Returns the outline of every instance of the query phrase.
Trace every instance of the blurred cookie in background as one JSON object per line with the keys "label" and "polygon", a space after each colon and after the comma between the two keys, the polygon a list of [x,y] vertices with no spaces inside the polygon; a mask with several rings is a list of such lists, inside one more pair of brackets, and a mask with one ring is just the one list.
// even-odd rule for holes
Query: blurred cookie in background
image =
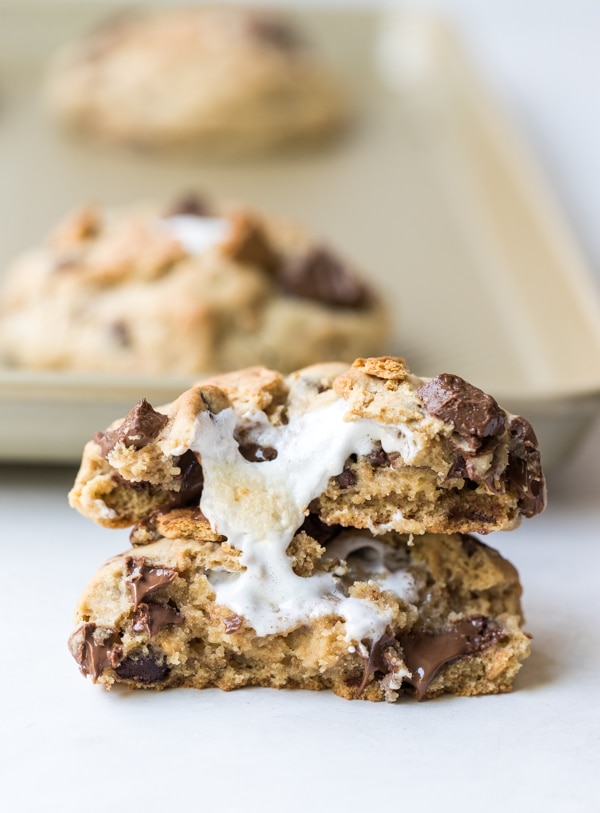
{"label": "blurred cookie in background", "polygon": [[120,15],[57,54],[48,69],[45,92],[50,110],[65,123],[107,141],[148,148],[185,146],[230,155],[259,152],[290,143],[312,142],[339,130],[346,118],[346,106],[338,84],[300,31],[286,18],[272,12],[226,7],[198,7],[157,10],[145,13]]}
{"label": "blurred cookie in background", "polygon": [[389,322],[384,304],[344,260],[294,226],[244,208],[218,209],[195,197],[186,197],[168,209],[142,204],[119,212],[86,206],[69,216],[42,246],[24,254],[8,269],[0,296],[0,361],[12,367],[150,374],[192,374],[228,370],[259,363],[286,370],[329,359],[344,361],[385,351]]}

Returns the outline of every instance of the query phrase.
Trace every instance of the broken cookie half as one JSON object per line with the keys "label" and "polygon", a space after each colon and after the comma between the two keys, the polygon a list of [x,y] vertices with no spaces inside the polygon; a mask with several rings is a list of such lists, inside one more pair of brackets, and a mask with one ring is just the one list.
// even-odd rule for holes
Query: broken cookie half
{"label": "broken cookie half", "polygon": [[406,691],[420,699],[448,692],[467,695],[508,691],[529,649],[529,637],[521,631],[520,587],[516,570],[495,551],[470,536],[427,534],[413,539],[391,532],[377,538],[369,531],[326,527],[312,517],[295,536],[284,555],[288,565],[286,575],[271,573],[260,586],[251,577],[251,564],[226,542],[180,538],[159,540],[109,560],[88,585],[77,610],[77,627],[70,640],[70,648],[83,673],[109,688],[117,682],[133,688],[204,687],[215,686],[228,690],[251,685],[281,688],[330,689],[342,697],[393,701]]}
{"label": "broken cookie half", "polygon": [[156,409],[142,399],[129,414],[90,441],[69,500],[81,513],[110,528],[131,526],[132,551],[110,561],[93,580],[82,600],[70,648],[84,672],[108,686],[118,680],[132,686],[215,685],[225,688],[247,685],[329,688],[346,697],[394,700],[407,685],[420,697],[441,693],[473,694],[508,690],[529,645],[521,629],[520,588],[516,571],[496,553],[464,533],[509,529],[544,508],[545,488],[536,438],[528,422],[503,410],[492,397],[452,374],[423,379],[411,374],[402,359],[386,357],[312,366],[285,378],[260,366],[201,382],[170,405]]}

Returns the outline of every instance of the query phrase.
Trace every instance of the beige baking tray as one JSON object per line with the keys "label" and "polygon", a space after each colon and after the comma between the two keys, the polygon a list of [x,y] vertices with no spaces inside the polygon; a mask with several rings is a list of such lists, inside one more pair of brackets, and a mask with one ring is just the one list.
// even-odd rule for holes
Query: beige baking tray
{"label": "beige baking tray", "polygon": [[[418,374],[455,372],[494,394],[505,406],[530,418],[539,435],[547,467],[563,461],[600,407],[600,310],[598,294],[580,253],[532,161],[476,75],[455,36],[437,20],[363,11],[310,11],[296,14],[341,75],[355,107],[355,122],[345,138],[320,150],[245,162],[215,164],[197,157],[117,151],[66,136],[50,123],[39,100],[40,79],[49,53],[108,13],[106,4],[18,3],[0,7],[0,269],[17,252],[34,243],[70,208],[87,199],[116,204],[147,198],[166,199],[191,189],[254,203],[299,220],[356,259],[385,293],[394,310],[396,329],[389,350],[405,356]],[[141,395],[156,403],[168,401],[186,387],[186,380],[124,378],[0,370],[0,460],[71,462],[79,458],[84,441],[128,409]]]}

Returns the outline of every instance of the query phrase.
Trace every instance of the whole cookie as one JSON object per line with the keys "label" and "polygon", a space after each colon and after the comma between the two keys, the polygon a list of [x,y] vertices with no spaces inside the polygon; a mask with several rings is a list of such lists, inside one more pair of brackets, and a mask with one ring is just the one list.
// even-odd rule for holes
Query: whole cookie
{"label": "whole cookie", "polygon": [[246,209],[218,210],[195,198],[186,198],[170,208],[139,207],[117,213],[86,206],[68,218],[42,247],[25,254],[8,270],[0,298],[0,359],[10,366],[47,369],[189,375],[234,369],[262,362],[285,371],[332,358],[350,361],[358,354],[381,352],[388,334],[389,321],[383,304],[347,263],[325,246],[313,241],[295,227]]}
{"label": "whole cookie", "polygon": [[46,89],[50,109],[61,119],[106,140],[150,147],[185,145],[212,152],[243,153],[264,150],[290,141],[301,142],[321,137],[339,128],[346,114],[337,83],[292,24],[274,13],[230,8],[161,9],[152,13],[122,16],[110,21],[79,42],[65,48],[56,57],[49,70]]}

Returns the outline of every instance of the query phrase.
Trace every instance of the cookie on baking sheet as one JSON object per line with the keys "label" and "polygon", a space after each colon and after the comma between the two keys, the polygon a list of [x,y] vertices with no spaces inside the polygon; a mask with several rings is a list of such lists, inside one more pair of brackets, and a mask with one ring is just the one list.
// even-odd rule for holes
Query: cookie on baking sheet
{"label": "cookie on baking sheet", "polygon": [[146,147],[189,146],[204,152],[232,154],[262,151],[284,144],[310,142],[339,130],[347,116],[343,95],[332,74],[293,23],[274,12],[227,7],[165,9],[117,17],[58,53],[49,67],[46,86],[48,105],[55,115],[72,126],[108,141]]}
{"label": "cookie on baking sheet", "polygon": [[[207,525],[237,549],[259,544],[279,552],[274,563],[264,564],[271,573],[282,564],[284,553],[309,512],[326,524],[369,530],[376,535],[394,531],[401,534],[487,532],[515,528],[523,516],[530,517],[542,511],[545,501],[545,486],[535,434],[525,418],[508,414],[492,397],[451,373],[426,380],[410,373],[402,358],[381,357],[357,360],[350,366],[338,363],[314,365],[286,377],[260,366],[218,376],[197,384],[171,404],[155,409],[145,400],[86,445],[80,470],[70,496],[71,504],[88,517],[108,527],[135,525],[131,540],[138,545],[165,534],[164,522],[178,523],[169,513],[191,506],[202,529]],[[193,515],[186,515],[185,535],[195,536]],[[155,517],[166,514],[157,530]]]}
{"label": "cookie on baking sheet", "polygon": [[389,318],[381,300],[338,255],[291,225],[247,209],[219,210],[192,196],[167,209],[141,206],[122,211],[106,211],[86,206],[70,216],[42,247],[25,254],[8,269],[0,299],[0,358],[8,366],[85,371],[189,375],[230,370],[260,362],[286,371],[335,357],[350,361],[358,354],[381,352],[388,335]]}
{"label": "cookie on baking sheet", "polygon": [[[329,527],[310,516],[284,550],[270,538],[256,539],[244,553],[214,534],[158,539],[147,546],[112,558],[93,578],[80,600],[69,646],[83,673],[108,688],[119,682],[132,688],[203,687],[216,686],[226,690],[249,686],[332,690],[341,697],[394,701],[405,692],[422,699],[445,693],[472,695],[509,691],[523,659],[529,654],[529,638],[521,629],[520,586],[516,569],[492,549],[468,535],[428,535],[413,538],[389,532],[378,538],[368,531]],[[252,570],[251,560],[267,565],[262,574]]]}

